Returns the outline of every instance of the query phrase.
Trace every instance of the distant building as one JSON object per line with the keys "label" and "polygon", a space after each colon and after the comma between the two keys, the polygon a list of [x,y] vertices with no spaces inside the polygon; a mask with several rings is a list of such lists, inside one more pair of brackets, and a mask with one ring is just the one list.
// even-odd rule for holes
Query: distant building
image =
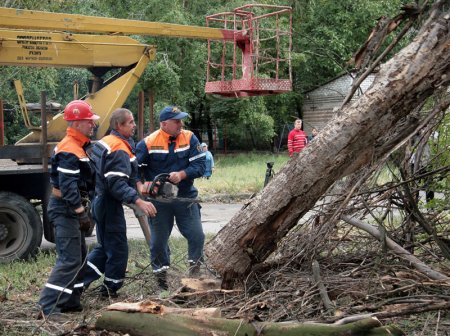
{"label": "distant building", "polygon": [[[320,131],[333,116],[336,111],[338,110],[347,94],[349,92],[354,79],[351,74],[346,73],[335,78],[317,88],[305,92],[305,100],[303,106],[303,128],[307,134],[311,134],[311,130],[315,127]],[[354,94],[353,101],[361,95],[368,89],[373,82],[375,74],[371,74],[363,81],[359,90]]]}

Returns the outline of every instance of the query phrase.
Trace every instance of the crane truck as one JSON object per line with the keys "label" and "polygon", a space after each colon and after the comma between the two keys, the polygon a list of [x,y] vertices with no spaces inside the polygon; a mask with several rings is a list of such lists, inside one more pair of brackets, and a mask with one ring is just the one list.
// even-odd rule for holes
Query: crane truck
{"label": "crane truck", "polygon": [[[222,43],[224,51],[231,48],[224,47],[229,42],[232,47],[231,63],[226,64],[224,54],[220,55],[218,62],[213,59],[212,53],[208,54],[206,92],[231,97],[236,97],[287,92],[291,90],[290,56],[292,23],[291,7],[285,6],[246,5],[229,12],[207,16],[207,27],[190,26],[166,23],[35,11],[0,7],[0,66],[76,67],[88,69],[95,78],[86,99],[101,118],[93,140],[102,138],[108,130],[109,116],[114,109],[122,106],[147,66],[156,57],[156,46],[142,43],[127,35],[140,35],[191,38],[208,40],[208,51],[211,52],[214,41]],[[13,145],[0,146],[0,262],[7,262],[17,259],[26,259],[36,254],[41,243],[42,235],[50,242],[54,241],[53,228],[46,215],[49,192],[48,158],[54,145],[65,136],[66,125],[61,112],[48,121],[43,113],[41,127],[29,127],[31,132]],[[278,51],[274,56],[267,57],[267,50],[260,50],[263,27],[258,23],[269,17],[274,18],[276,27],[269,30],[270,39]],[[271,61],[275,67],[275,78],[257,76],[258,66],[255,60],[261,60],[261,67]],[[287,15],[288,29],[282,29],[279,22],[282,15]],[[288,41],[284,44],[288,50],[280,52],[280,40],[287,37]],[[287,65],[287,78],[281,78],[282,63]],[[266,9],[266,14],[258,14],[252,9]],[[103,77],[115,70],[115,74],[108,80]],[[218,78],[210,78],[218,68]],[[227,69],[231,69],[231,74],[227,75]]]}

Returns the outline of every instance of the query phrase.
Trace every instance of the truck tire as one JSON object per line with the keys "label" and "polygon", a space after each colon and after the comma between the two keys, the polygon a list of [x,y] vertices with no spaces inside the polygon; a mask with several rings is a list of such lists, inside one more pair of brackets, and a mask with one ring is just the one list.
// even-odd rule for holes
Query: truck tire
{"label": "truck tire", "polygon": [[0,263],[4,263],[19,259],[27,259],[35,256],[41,243],[43,231],[40,215],[30,202],[25,198],[17,194],[10,192],[0,192]]}

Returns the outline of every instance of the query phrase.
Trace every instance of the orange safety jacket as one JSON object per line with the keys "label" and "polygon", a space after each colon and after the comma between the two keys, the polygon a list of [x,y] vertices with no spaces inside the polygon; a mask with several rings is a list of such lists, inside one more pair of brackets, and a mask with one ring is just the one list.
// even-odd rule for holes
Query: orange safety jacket
{"label": "orange safety jacket", "polygon": [[117,131],[113,130],[110,135],[105,136],[95,144],[91,153],[93,161],[95,165],[97,174],[96,183],[96,193],[101,194],[108,192],[117,200],[123,203],[134,203],[138,197],[138,193],[136,189],[136,184],[139,178],[138,173],[138,166],[133,146],[130,144],[129,140],[120,135]]}
{"label": "orange safety jacket", "polygon": [[51,159],[50,181],[53,187],[60,190],[62,198],[73,210],[81,206],[81,198],[80,190],[87,193],[94,191],[94,171],[90,164],[90,161],[86,153],[87,146],[90,146],[90,139],[72,127],[67,127],[66,135],[55,147]]}
{"label": "orange safety jacket", "polygon": [[160,129],[154,132],[139,142],[136,148],[136,155],[141,169],[147,181],[152,181],[154,177],[162,173],[167,173],[176,172],[184,170],[187,177],[179,183],[178,197],[196,197],[197,191],[193,184],[193,179],[203,176],[205,168],[205,153],[201,151],[200,143],[195,135],[190,131],[184,130],[175,138]]}

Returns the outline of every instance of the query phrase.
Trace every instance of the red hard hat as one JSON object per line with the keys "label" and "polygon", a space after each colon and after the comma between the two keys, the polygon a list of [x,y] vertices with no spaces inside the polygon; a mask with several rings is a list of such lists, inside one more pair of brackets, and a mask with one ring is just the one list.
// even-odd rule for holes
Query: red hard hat
{"label": "red hard hat", "polygon": [[68,103],[64,110],[64,120],[68,121],[85,120],[97,120],[100,118],[98,115],[94,114],[92,110],[92,106],[88,103],[82,100],[75,100],[69,103]]}

